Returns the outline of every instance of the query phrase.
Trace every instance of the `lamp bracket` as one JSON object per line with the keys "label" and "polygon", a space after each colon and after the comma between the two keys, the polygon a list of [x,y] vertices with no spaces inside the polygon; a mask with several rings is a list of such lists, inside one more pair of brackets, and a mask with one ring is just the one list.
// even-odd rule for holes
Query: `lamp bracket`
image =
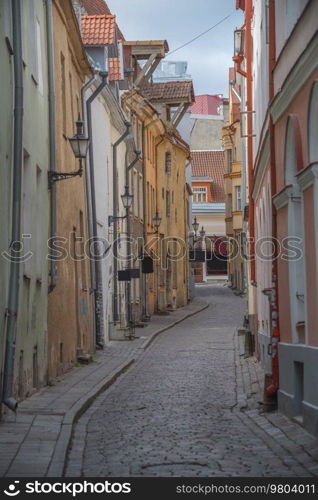
{"label": "lamp bracket", "polygon": [[127,217],[127,215],[123,216],[116,216],[110,215],[108,218],[108,224],[110,225],[116,221],[117,220],[126,219]]}
{"label": "lamp bracket", "polygon": [[83,168],[81,166],[78,170],[71,172],[62,172],[50,171],[48,172],[49,188],[51,188],[53,183],[59,181],[78,176],[82,177],[83,172]]}

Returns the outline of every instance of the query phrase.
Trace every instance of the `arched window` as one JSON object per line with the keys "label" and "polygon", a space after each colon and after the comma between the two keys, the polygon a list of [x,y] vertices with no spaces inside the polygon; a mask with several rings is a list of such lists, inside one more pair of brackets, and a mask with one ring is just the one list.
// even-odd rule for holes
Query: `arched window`
{"label": "arched window", "polygon": [[284,163],[285,185],[292,187],[288,199],[288,249],[296,248],[300,250],[301,257],[294,258],[291,252],[289,252],[288,259],[289,283],[290,311],[291,318],[292,338],[294,343],[304,343],[305,303],[305,289],[304,268],[303,253],[304,255],[303,229],[304,225],[303,216],[303,202],[302,195],[297,180],[296,175],[303,167],[303,162],[300,129],[298,119],[296,115],[290,115],[287,123],[285,141],[285,154]]}
{"label": "arched window", "polygon": [[308,151],[309,163],[318,162],[318,79],[313,83],[312,87],[309,101],[308,118]]}

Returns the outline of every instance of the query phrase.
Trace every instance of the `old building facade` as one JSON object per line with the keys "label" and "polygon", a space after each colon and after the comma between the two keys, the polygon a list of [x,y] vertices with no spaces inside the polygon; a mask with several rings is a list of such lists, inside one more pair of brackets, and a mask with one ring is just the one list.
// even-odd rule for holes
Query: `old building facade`
{"label": "old building facade", "polygon": [[243,250],[243,242],[244,238],[243,229],[242,190],[244,189],[241,165],[241,138],[240,103],[241,99],[240,94],[240,85],[235,80],[235,75],[234,68],[230,68],[229,73],[229,121],[223,129],[222,134],[224,148],[225,170],[224,178],[225,182],[226,218],[226,231],[228,242],[228,276],[231,286],[240,293],[244,293],[245,289],[245,266]]}
{"label": "old building facade", "polygon": [[[88,233],[86,178],[87,173],[84,167],[82,176],[51,182],[51,193],[56,190],[56,211],[58,243],[61,254],[56,263],[56,279],[49,295],[48,314],[48,350],[49,356],[48,379],[51,380],[71,367],[77,361],[77,356],[83,353],[92,353],[95,347],[92,280],[87,249]],[[78,23],[71,2],[56,1],[53,4],[55,92],[56,104],[56,172],[76,172],[79,167],[68,140],[76,132],[75,123],[79,116],[83,117],[81,93],[87,77],[91,76],[91,69],[82,44]]]}
{"label": "old building facade", "polygon": [[260,1],[238,0],[236,6],[245,12],[245,26],[235,32],[235,71],[243,77],[241,110],[245,116],[240,122],[243,128],[242,153],[242,169],[246,175],[248,198],[248,235],[254,239],[249,248],[251,256],[248,267],[249,319],[256,318],[248,327],[255,332],[255,351],[265,368],[265,407],[272,407],[278,397],[278,407],[288,415],[295,418],[311,432],[317,435],[317,396],[313,389],[317,375],[316,364],[317,342],[315,330],[317,309],[317,282],[316,273],[317,247],[315,210],[316,202],[316,182],[315,163],[317,159],[317,98],[317,59],[314,55],[317,36],[317,3],[312,1],[292,2],[270,0],[267,5]]}
{"label": "old building facade", "polygon": [[49,116],[48,97],[49,93],[47,57],[47,33],[46,10],[44,4],[30,0],[28,3],[6,1],[1,3],[1,48],[6,76],[1,97],[1,106],[8,125],[1,137],[1,190],[1,212],[4,231],[1,236],[1,276],[3,287],[1,298],[1,358],[3,365],[3,400],[12,410],[18,401],[31,394],[47,382],[47,303],[48,272],[46,243],[49,235],[49,197],[47,187],[47,174],[49,162],[49,152],[47,146],[49,139]]}

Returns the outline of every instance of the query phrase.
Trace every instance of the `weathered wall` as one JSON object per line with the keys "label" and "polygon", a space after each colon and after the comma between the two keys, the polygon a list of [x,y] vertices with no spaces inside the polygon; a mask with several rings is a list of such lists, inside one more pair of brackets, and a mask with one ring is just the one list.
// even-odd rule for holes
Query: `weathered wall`
{"label": "weathered wall", "polygon": [[191,120],[193,124],[191,136],[191,150],[218,150],[222,149],[222,128],[225,124],[223,117],[217,116],[191,115]]}
{"label": "weathered wall", "polygon": [[[63,256],[58,263],[58,280],[56,288],[49,294],[48,329],[49,380],[70,368],[76,360],[78,350],[91,353],[95,346],[93,312],[93,297],[89,292],[91,281],[89,263],[85,253],[82,259],[83,249],[80,242],[75,243],[75,238],[82,238],[82,242],[88,240],[85,176],[85,172],[82,177],[77,177],[57,182],[57,235],[65,240],[61,244]],[[70,3],[55,0],[53,9],[55,74],[56,82],[56,128],[57,150],[57,167],[59,171],[71,172],[78,168],[78,163],[75,159],[67,138],[74,135],[75,120],[81,110],[81,88],[89,71],[81,44],[79,32],[75,30],[75,23]]]}

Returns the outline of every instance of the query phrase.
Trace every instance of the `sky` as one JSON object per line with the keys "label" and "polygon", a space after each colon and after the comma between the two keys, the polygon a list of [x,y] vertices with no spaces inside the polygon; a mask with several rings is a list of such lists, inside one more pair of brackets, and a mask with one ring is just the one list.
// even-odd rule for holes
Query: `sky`
{"label": "sky", "polygon": [[235,10],[235,0],[106,0],[110,9],[117,17],[117,22],[127,40],[167,39],[170,51],[174,50],[217,23],[228,14],[232,14],[227,20],[191,44],[165,58],[172,60],[188,60],[188,72],[192,77],[196,95],[205,94],[219,94],[228,95],[228,68],[232,65],[233,45],[233,32],[236,27],[240,27],[243,23],[243,12]]}

